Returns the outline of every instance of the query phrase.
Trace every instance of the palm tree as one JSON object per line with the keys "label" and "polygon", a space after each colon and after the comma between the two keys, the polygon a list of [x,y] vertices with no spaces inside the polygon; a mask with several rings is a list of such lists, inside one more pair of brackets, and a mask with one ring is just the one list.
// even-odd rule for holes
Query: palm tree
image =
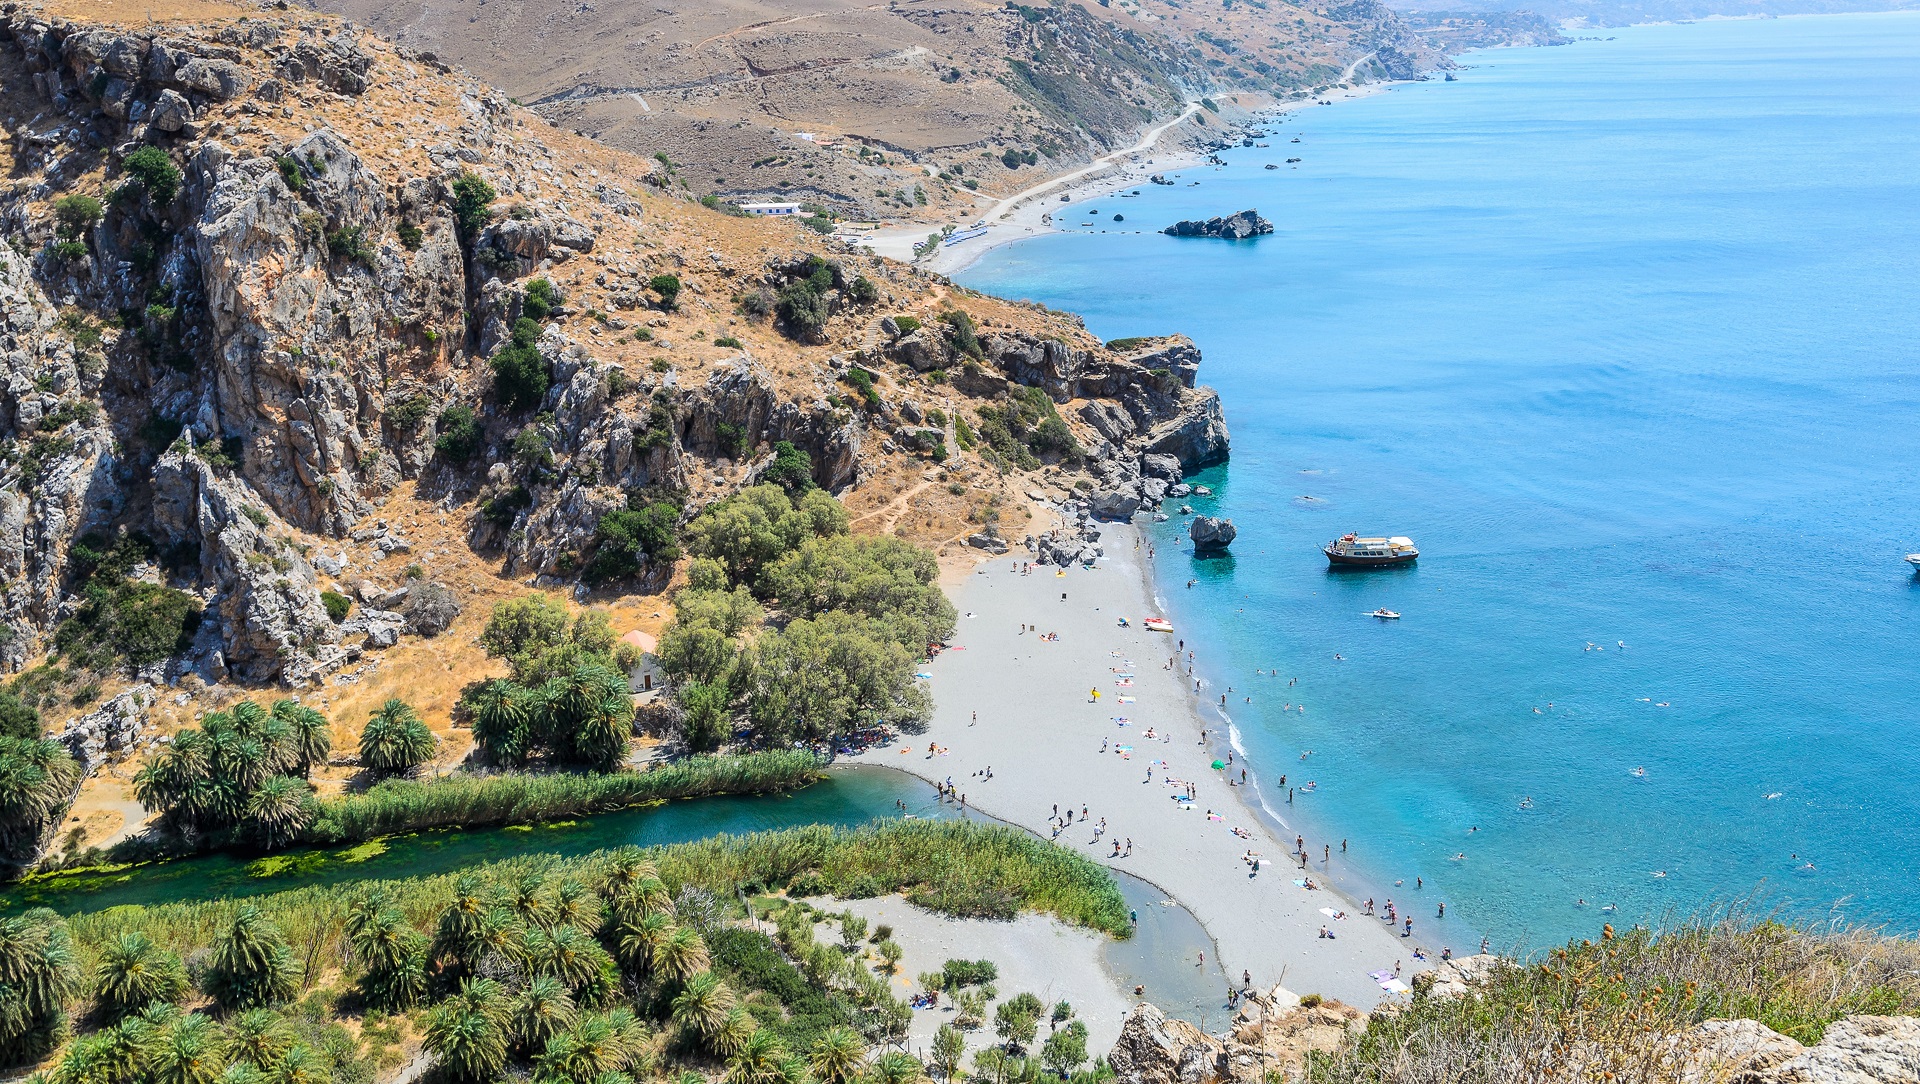
{"label": "palm tree", "polygon": [[361,763],[379,775],[407,774],[430,758],[434,749],[434,738],[412,707],[396,698],[387,700],[369,719],[361,734],[359,746]]}
{"label": "palm tree", "polygon": [[490,761],[514,765],[523,764],[531,751],[530,723],[534,705],[526,690],[505,679],[494,679],[483,684],[472,699],[474,741]]}
{"label": "palm tree", "polygon": [[187,993],[188,983],[180,958],[157,947],[145,933],[130,930],[107,943],[102,950],[94,972],[95,996],[104,1009],[116,1016],[139,1010],[154,1001],[177,1002]]}
{"label": "palm tree", "polygon": [[180,827],[192,828],[210,825],[213,818],[211,740],[202,730],[187,728],[175,735],[173,741],[150,759],[135,776],[135,796],[146,809],[157,811]]}
{"label": "palm tree", "polygon": [[621,923],[616,929],[615,948],[619,959],[628,970],[636,974],[644,974],[650,969],[654,947],[675,928],[670,919],[661,914],[651,914],[634,921]]}
{"label": "palm tree", "polygon": [[266,1074],[266,1084],[332,1084],[331,1067],[327,1058],[304,1043],[296,1043],[287,1050]]}
{"label": "palm tree", "polygon": [[737,1004],[728,1010],[721,1024],[709,1042],[714,1053],[724,1058],[730,1058],[744,1046],[747,1040],[759,1027],[759,1022],[747,1008]]}
{"label": "palm tree", "polygon": [[255,905],[240,906],[226,931],[214,943],[211,965],[206,976],[207,993],[225,1008],[246,1008],[290,999],[296,991],[299,969],[279,931]]}
{"label": "palm tree", "polygon": [[911,1055],[900,1051],[893,1051],[880,1055],[871,1065],[870,1076],[873,1084],[921,1084],[928,1079],[923,1064]]}
{"label": "palm tree", "polygon": [[621,895],[622,889],[631,887],[644,880],[658,880],[658,867],[636,847],[629,846],[616,849],[606,856],[602,868],[602,889],[610,904]]}
{"label": "palm tree", "polygon": [[155,1084],[213,1084],[219,1077],[222,1065],[216,1028],[210,1017],[196,1013],[184,1016],[173,1022],[146,1051],[147,1078]]}
{"label": "palm tree", "polygon": [[41,1034],[50,1035],[61,1021],[63,1001],[79,992],[80,972],[66,922],[50,909],[36,908],[0,922],[0,1054],[18,1061],[41,1054],[38,1043],[31,1049],[24,1048],[21,1039]]}
{"label": "palm tree", "polygon": [[264,1072],[276,1065],[293,1045],[293,1036],[286,1020],[273,1010],[261,1008],[247,1011],[229,1020],[222,1038],[221,1052],[229,1064],[246,1063]]}
{"label": "palm tree", "polygon": [[606,952],[590,935],[574,927],[562,925],[549,930],[530,929],[526,936],[527,955],[531,972],[550,975],[571,990],[578,990],[597,978],[608,959]]}
{"label": "palm tree", "polygon": [[567,741],[566,758],[607,772],[616,768],[624,755],[631,735],[634,711],[632,695],[627,679],[611,668],[597,663],[580,663],[563,678],[556,706]]}
{"label": "palm tree", "polygon": [[604,918],[604,909],[600,899],[586,888],[580,881],[569,878],[561,882],[554,895],[555,918],[558,923],[573,926],[590,933],[598,932]]}
{"label": "palm tree", "polygon": [[509,1013],[507,1002],[499,984],[487,979],[465,981],[456,995],[440,1005],[429,1017],[425,1033],[425,1045],[448,1074],[456,1080],[483,1080],[494,1074],[506,1063],[508,1050],[506,1025]]}
{"label": "palm tree", "polygon": [[591,1015],[580,1018],[571,1029],[553,1038],[536,1061],[542,1077],[562,1080],[597,1080],[606,1074],[647,1070],[652,1065],[647,1032],[629,1010],[619,1009],[604,1015]]}
{"label": "palm tree", "polygon": [[843,1025],[828,1029],[818,1037],[808,1060],[811,1071],[824,1084],[849,1084],[856,1079],[867,1055],[866,1045],[857,1033]]}
{"label": "palm tree", "polygon": [[308,803],[309,785],[304,779],[277,774],[265,781],[249,800],[247,811],[248,823],[268,849],[278,849],[296,841],[311,823],[316,810]]}
{"label": "palm tree", "polygon": [[302,777],[309,776],[312,764],[325,762],[331,750],[331,729],[325,717],[319,712],[289,699],[282,699],[273,704],[272,715],[288,726],[295,755],[294,766]]}
{"label": "palm tree", "polygon": [[543,975],[534,977],[521,992],[513,1007],[511,1032],[514,1042],[523,1051],[542,1049],[553,1036],[566,1030],[576,1019],[576,1008],[566,988],[555,978]]}
{"label": "palm tree", "polygon": [[771,1029],[761,1028],[754,1031],[729,1059],[728,1068],[724,1077],[725,1084],[783,1084],[781,1065],[790,1054]]}
{"label": "palm tree", "polygon": [[523,876],[506,890],[503,901],[529,928],[544,928],[553,925],[555,920],[555,910],[543,876],[536,873]]}
{"label": "palm tree", "polygon": [[709,1044],[718,1032],[734,1002],[732,991],[709,971],[692,977],[672,1003],[671,1010],[673,1022]]}
{"label": "palm tree", "polygon": [[425,994],[427,939],[408,924],[400,911],[388,905],[384,895],[376,893],[357,901],[349,911],[346,927],[350,945],[368,971],[361,987],[371,1002],[389,1008],[406,1008]]}
{"label": "palm tree", "polygon": [[0,849],[20,860],[30,859],[50,823],[63,811],[80,776],[79,767],[65,746],[53,740],[0,737]]}
{"label": "palm tree", "polygon": [[683,982],[708,969],[710,965],[710,957],[706,944],[697,932],[685,927],[676,927],[666,933],[652,946],[651,965],[655,973],[667,979]]}
{"label": "palm tree", "polygon": [[441,914],[432,949],[434,959],[451,959],[460,967],[470,971],[478,961],[477,939],[489,907],[483,880],[471,874],[463,874],[456,880],[453,902]]}

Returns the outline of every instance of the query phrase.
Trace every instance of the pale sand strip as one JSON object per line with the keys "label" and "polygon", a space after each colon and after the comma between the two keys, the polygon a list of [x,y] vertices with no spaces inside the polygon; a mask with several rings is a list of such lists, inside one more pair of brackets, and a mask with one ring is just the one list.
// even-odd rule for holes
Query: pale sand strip
{"label": "pale sand strip", "polygon": [[[950,777],[971,806],[1049,837],[1053,804],[1075,809],[1076,821],[1057,841],[1156,884],[1182,902],[1213,936],[1221,959],[1206,962],[1237,983],[1245,969],[1261,989],[1278,981],[1299,993],[1316,992],[1367,1009],[1384,996],[1367,972],[1401,965],[1404,977],[1426,967],[1411,954],[1433,916],[1417,911],[1415,939],[1401,939],[1332,890],[1305,891],[1291,883],[1303,874],[1289,857],[1293,843],[1239,801],[1242,791],[1209,767],[1214,755],[1199,742],[1203,722],[1187,680],[1165,668],[1181,635],[1148,633],[1141,623],[1153,610],[1133,527],[1107,524],[1102,540],[1109,555],[1093,572],[1038,566],[1030,577],[1016,574],[1021,551],[991,560],[948,591],[961,615],[952,649],[929,665],[936,706],[929,732],[854,759],[896,767],[936,782]],[[1175,778],[1197,784],[1197,799],[1183,812],[1156,767],[1152,784],[1145,783],[1148,764],[1164,759]],[[1082,805],[1109,829],[1097,845],[1076,816]],[[1254,877],[1239,857],[1250,848],[1270,859]],[[1108,859],[1113,839],[1134,841],[1132,858]],[[1308,840],[1315,880],[1323,883],[1320,840]],[[1131,659],[1134,687],[1116,687],[1113,672]],[[1061,635],[1057,643],[1019,632],[1022,622]],[[1134,747],[1130,757],[1100,752],[1102,740]],[[1321,906],[1348,912],[1339,922],[1319,913]],[[1235,824],[1254,833],[1250,842],[1230,833]],[[945,747],[949,754],[928,758],[929,742]],[[989,782],[972,776],[990,765],[995,775]],[[1333,941],[1316,936],[1322,924],[1337,933]],[[1209,808],[1226,820],[1208,820]]]}

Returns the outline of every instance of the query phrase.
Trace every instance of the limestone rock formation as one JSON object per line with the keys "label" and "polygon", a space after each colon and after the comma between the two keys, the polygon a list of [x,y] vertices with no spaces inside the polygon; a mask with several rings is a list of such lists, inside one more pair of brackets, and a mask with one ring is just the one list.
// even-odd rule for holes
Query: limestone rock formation
{"label": "limestone rock formation", "polygon": [[1184,237],[1206,237],[1239,240],[1274,232],[1274,228],[1271,222],[1260,216],[1256,210],[1248,209],[1229,216],[1200,220],[1181,220],[1161,231],[1169,236]]}
{"label": "limestone rock formation", "polygon": [[1120,1036],[1107,1058],[1119,1084],[1255,1084],[1298,1069],[1311,1052],[1331,1052],[1365,1023],[1366,1015],[1340,1002],[1315,1000],[1309,1006],[1293,993],[1277,986],[1264,993],[1252,992],[1224,1036],[1209,1035],[1188,1022],[1167,1018],[1156,1006],[1138,1004],[1123,1025]]}
{"label": "limestone rock formation", "polygon": [[107,759],[124,755],[138,746],[143,730],[143,713],[152,705],[155,693],[152,685],[141,683],[123,691],[98,708],[71,720],[51,738],[66,745],[86,772],[91,773]]}
{"label": "limestone rock formation", "polygon": [[1232,521],[1208,516],[1199,516],[1189,526],[1189,535],[1197,552],[1226,550],[1238,535]]}

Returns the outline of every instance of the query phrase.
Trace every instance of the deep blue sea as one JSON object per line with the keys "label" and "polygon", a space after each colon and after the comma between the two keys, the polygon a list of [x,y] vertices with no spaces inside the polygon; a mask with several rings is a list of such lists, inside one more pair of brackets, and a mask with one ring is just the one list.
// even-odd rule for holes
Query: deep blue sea
{"label": "deep blue sea", "polygon": [[[1080,312],[1103,338],[1182,330],[1205,351],[1201,378],[1222,393],[1233,438],[1233,462],[1202,476],[1218,493],[1195,507],[1231,517],[1240,531],[1231,559],[1198,561],[1185,549],[1181,517],[1157,526],[1159,585],[1230,711],[1271,803],[1316,844],[1347,837],[1356,873],[1411,911],[1445,900],[1460,942],[1485,931],[1499,947],[1539,947],[1621,922],[1666,920],[1730,901],[1920,929],[1920,584],[1902,559],[1920,539],[1920,13],[1709,22],[1603,31],[1566,47],[1477,52],[1458,77],[1292,114],[1265,141],[1159,186],[1061,209],[1071,231],[999,249],[959,278],[969,286]],[[1346,531],[1412,535],[1423,554],[1416,568],[1330,574],[1318,545]],[[1254,207],[1276,223],[1276,234],[1245,243],[1175,239],[1150,232],[1170,222]],[[1392,623],[1362,615],[1382,605],[1405,615]]]}

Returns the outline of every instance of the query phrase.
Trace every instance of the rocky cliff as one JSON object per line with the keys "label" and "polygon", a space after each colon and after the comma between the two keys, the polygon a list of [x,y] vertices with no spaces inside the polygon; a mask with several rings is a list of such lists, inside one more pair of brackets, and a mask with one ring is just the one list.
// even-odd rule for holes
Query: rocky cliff
{"label": "rocky cliff", "polygon": [[[74,672],[311,685],[413,626],[379,608],[343,622],[321,595],[349,596],[370,571],[391,583],[399,565],[480,567],[503,580],[612,591],[658,590],[672,569],[604,525],[612,513],[662,504],[682,516],[760,476],[788,444],[806,455],[814,481],[861,505],[955,497],[889,526],[938,545],[994,523],[1027,472],[1088,477],[1135,493],[1227,455],[1219,400],[1195,382],[1199,354],[1183,339],[1120,353],[1094,340],[1073,316],[960,291],[937,277],[843,250],[795,226],[729,217],[649,184],[653,165],[555,129],[469,77],[328,16],[197,3],[191,15],[118,26],[88,4],[49,0],[0,14],[0,118],[9,177],[0,195],[0,567],[0,661],[17,671],[54,647]],[[432,518],[464,540],[419,553],[393,524]]]}

